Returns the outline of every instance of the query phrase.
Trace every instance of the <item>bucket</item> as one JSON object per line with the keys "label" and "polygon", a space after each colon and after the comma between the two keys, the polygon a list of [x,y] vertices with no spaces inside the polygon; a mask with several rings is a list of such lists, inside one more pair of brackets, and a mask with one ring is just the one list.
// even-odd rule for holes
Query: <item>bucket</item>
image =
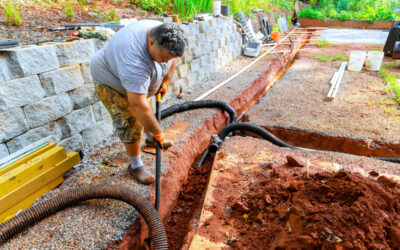
{"label": "bucket", "polygon": [[213,15],[216,16],[221,15],[221,1],[213,1]]}
{"label": "bucket", "polygon": [[279,42],[279,32],[271,32],[271,40],[276,41],[274,42]]}
{"label": "bucket", "polygon": [[230,14],[230,7],[225,5],[226,6],[221,6],[221,12],[223,16],[229,16]]}
{"label": "bucket", "polygon": [[381,67],[382,61],[384,56],[384,52],[378,51],[369,51],[367,55],[366,62],[366,69],[368,70],[375,71],[379,71]]}
{"label": "bucket", "polygon": [[350,55],[347,69],[350,71],[361,71],[366,57],[366,51],[356,50],[355,51],[351,51]]}

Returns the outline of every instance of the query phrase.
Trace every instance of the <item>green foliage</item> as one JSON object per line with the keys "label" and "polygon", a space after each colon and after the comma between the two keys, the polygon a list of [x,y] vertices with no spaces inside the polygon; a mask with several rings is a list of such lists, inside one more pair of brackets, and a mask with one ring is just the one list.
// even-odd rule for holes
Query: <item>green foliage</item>
{"label": "green foliage", "polygon": [[224,5],[229,5],[231,10],[231,13],[234,14],[240,11],[245,14],[249,14],[252,13],[252,10],[257,9],[264,9],[265,11],[269,11],[277,9],[293,10],[294,8],[294,1],[292,0],[223,0],[222,3]]}
{"label": "green foliage", "polygon": [[286,20],[289,30],[291,28],[292,24],[291,20],[292,16],[290,14],[288,17],[287,15],[287,20]]}
{"label": "green foliage", "polygon": [[390,9],[400,7],[400,1],[396,0],[323,0],[318,1],[310,1],[311,5],[308,9],[301,10],[298,14],[299,17],[321,19],[332,18],[342,20],[364,20],[373,22],[375,20],[381,20],[392,21],[400,18],[400,15]]}
{"label": "green foliage", "polygon": [[318,47],[323,47],[331,44],[331,42],[322,40],[322,41],[317,40],[316,43]]}
{"label": "green foliage", "polygon": [[390,92],[393,92],[395,95],[396,100],[400,103],[400,78],[399,76],[389,72],[385,70],[381,70],[379,73],[380,76],[383,77],[386,83],[386,90]]}
{"label": "green foliage", "polygon": [[272,32],[280,32],[279,24],[277,23],[275,23],[273,27]]}
{"label": "green foliage", "polygon": [[321,61],[330,62],[334,60],[337,60],[348,61],[348,59],[346,55],[338,54],[334,55],[329,55],[325,56],[319,55],[310,55],[311,58],[317,59]]}
{"label": "green foliage", "polygon": [[18,26],[22,23],[21,22],[20,14],[18,10],[18,6],[16,6],[8,2],[6,6],[4,8],[6,16],[7,24],[10,25]]}
{"label": "green foliage", "polygon": [[395,63],[384,64],[383,66],[384,68],[399,69],[400,71],[400,62],[393,62]]}
{"label": "green foliage", "polygon": [[116,11],[115,9],[111,9],[108,14],[103,17],[103,20],[106,22],[113,22],[118,23],[120,20],[120,18],[116,16]]}
{"label": "green foliage", "polygon": [[325,18],[327,16],[324,16],[320,10],[310,7],[308,8],[307,8],[298,12],[298,16],[302,18],[306,18],[319,19]]}
{"label": "green foliage", "polygon": [[396,104],[396,102],[392,100],[380,100],[378,103],[380,104],[392,106]]}
{"label": "green foliage", "polygon": [[181,18],[182,19],[189,19],[193,18],[194,15],[201,13],[208,13],[212,12],[212,0],[174,0],[174,12],[178,14]]}
{"label": "green foliage", "polygon": [[[213,0],[130,0],[131,3],[142,8],[143,9],[157,12],[161,14],[172,10],[176,14],[178,14],[181,19],[184,20],[192,19],[194,15],[201,13],[212,13],[212,4]],[[245,14],[251,14],[253,9],[263,9],[267,11],[270,10],[279,9],[294,10],[294,0],[222,0],[222,5],[228,5],[230,8],[231,14],[236,14],[239,10]],[[290,23],[288,21],[288,26]]]}
{"label": "green foliage", "polygon": [[310,56],[315,59],[317,59],[321,61],[327,62],[331,62],[333,59],[331,57],[327,56],[315,55]]}
{"label": "green foliage", "polygon": [[166,12],[171,6],[172,2],[172,0],[131,0],[131,3],[142,8],[146,10],[154,11],[160,14],[162,14]]}
{"label": "green foliage", "polygon": [[335,57],[333,58],[344,61],[348,61],[348,57],[345,55],[339,54],[333,55],[333,57]]}
{"label": "green foliage", "polygon": [[74,16],[74,12],[72,7],[71,4],[68,4],[64,11],[67,16],[67,18],[70,22]]}
{"label": "green foliage", "polygon": [[395,109],[384,109],[384,112],[392,115],[397,115],[398,111]]}

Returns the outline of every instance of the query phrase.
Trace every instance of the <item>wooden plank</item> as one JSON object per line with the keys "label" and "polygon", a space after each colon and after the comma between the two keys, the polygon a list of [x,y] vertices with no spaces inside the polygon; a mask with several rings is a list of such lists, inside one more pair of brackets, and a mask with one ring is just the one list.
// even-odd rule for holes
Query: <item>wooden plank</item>
{"label": "wooden plank", "polygon": [[53,166],[34,178],[33,178],[16,189],[4,196],[0,198],[0,214],[2,214],[6,211],[11,207],[20,202],[34,193],[38,190],[52,182],[72,167],[80,162],[80,158],[78,153],[74,152],[70,152],[64,160]]}
{"label": "wooden plank", "polygon": [[0,197],[12,191],[16,188],[22,185],[41,173],[54,166],[65,159],[67,155],[63,147],[55,146],[57,147],[52,148],[44,153],[10,171],[0,176]]}
{"label": "wooden plank", "polygon": [[326,27],[348,28],[371,29],[390,29],[393,25],[394,21],[376,21],[372,22],[364,20],[346,20],[344,21],[336,19],[318,19],[302,18],[298,18],[297,22],[300,22],[303,27],[309,26]]}
{"label": "wooden plank", "polygon": [[[177,121],[168,128],[165,132],[165,138],[170,140],[173,142],[175,142],[183,133],[188,127],[189,129],[190,124],[181,121]],[[145,147],[143,150],[144,152],[156,155],[156,148],[154,147]]]}
{"label": "wooden plank", "polygon": [[33,149],[37,147],[42,144],[49,143],[48,139],[46,138],[44,138],[26,147],[17,151],[12,154],[5,157],[0,160],[0,168],[1,168],[8,162]]}
{"label": "wooden plank", "polygon": [[0,215],[0,223],[2,223],[15,216],[18,212],[22,210],[26,210],[28,208],[39,198],[43,195],[59,185],[63,182],[63,178],[62,175],[51,182],[47,185],[41,188],[37,191],[28,196],[1,214]]}
{"label": "wooden plank", "polygon": [[0,169],[0,176],[7,172],[32,159],[43,153],[56,146],[56,144],[54,143],[48,143],[48,144],[21,158],[11,163],[6,165],[6,162]]}

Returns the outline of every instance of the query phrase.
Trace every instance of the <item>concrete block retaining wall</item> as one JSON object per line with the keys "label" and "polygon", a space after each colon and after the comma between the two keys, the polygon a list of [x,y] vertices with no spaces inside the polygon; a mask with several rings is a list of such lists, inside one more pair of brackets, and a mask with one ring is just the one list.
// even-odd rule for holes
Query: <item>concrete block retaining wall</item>
{"label": "concrete block retaining wall", "polygon": [[[95,94],[89,69],[89,61],[96,51],[102,48],[106,43],[96,39],[90,39],[64,43],[58,43],[39,46],[23,46],[0,52],[0,159],[30,144],[47,137],[53,142],[65,147],[69,151],[80,151],[86,146],[95,145],[112,134],[112,125],[110,116]],[[164,101],[177,95],[181,87],[184,89],[199,82],[241,54],[241,36],[236,31],[236,25],[231,17],[193,23],[182,24],[188,40],[188,47],[183,57],[177,59],[175,73],[173,82]]]}

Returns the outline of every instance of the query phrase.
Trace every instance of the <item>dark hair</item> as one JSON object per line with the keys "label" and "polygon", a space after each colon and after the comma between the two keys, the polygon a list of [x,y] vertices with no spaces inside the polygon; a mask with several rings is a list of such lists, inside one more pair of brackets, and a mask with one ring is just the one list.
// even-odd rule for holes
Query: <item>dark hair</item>
{"label": "dark hair", "polygon": [[161,49],[167,49],[172,56],[182,56],[184,52],[186,45],[185,39],[184,32],[177,23],[165,23],[158,26],[152,28],[150,32],[150,37],[154,40],[157,47]]}

